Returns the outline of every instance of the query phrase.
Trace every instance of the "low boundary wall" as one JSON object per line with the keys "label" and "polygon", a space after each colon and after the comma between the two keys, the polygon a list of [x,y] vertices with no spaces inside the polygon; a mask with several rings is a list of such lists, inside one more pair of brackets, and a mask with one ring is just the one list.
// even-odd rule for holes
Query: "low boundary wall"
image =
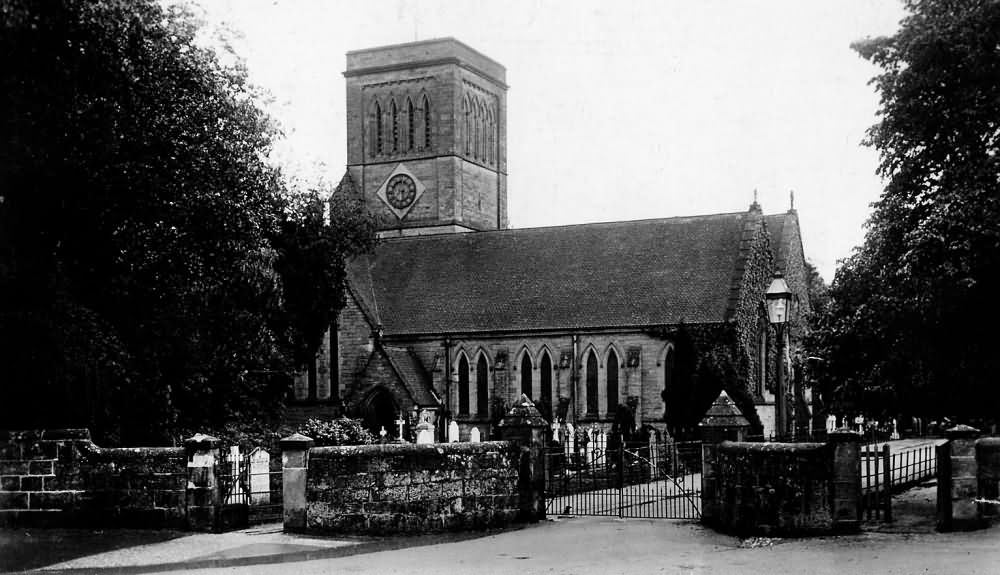
{"label": "low boundary wall", "polygon": [[836,432],[827,443],[758,443],[726,441],[720,444],[704,446],[703,462],[702,513],[703,522],[717,529],[747,535],[806,535],[858,530],[859,525],[860,483],[859,436],[852,432]]}
{"label": "low boundary wall", "polygon": [[94,445],[87,429],[0,431],[0,526],[119,526],[161,528],[186,526],[186,490],[189,477],[184,448],[102,448]]}
{"label": "low boundary wall", "polygon": [[377,534],[400,533],[422,533],[446,530],[475,529],[505,526],[517,518],[519,509],[519,448],[511,442],[485,442],[418,445],[400,444],[313,448],[309,450],[305,497],[307,530],[324,532]]}

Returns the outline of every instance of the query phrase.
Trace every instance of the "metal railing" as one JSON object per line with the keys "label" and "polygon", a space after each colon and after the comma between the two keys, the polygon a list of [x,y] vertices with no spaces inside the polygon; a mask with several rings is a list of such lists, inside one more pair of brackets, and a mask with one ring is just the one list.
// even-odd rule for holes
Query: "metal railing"
{"label": "metal railing", "polygon": [[885,443],[880,448],[874,445],[861,446],[861,487],[862,493],[860,514],[862,519],[892,521],[892,494],[900,492],[936,477],[937,471],[936,445],[923,445],[892,452],[891,444]]}

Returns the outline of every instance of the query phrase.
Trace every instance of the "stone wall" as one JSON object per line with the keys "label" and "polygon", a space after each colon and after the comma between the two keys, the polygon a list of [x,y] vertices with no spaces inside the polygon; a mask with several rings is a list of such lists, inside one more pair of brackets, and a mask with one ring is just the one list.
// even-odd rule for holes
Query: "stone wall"
{"label": "stone wall", "polygon": [[485,442],[476,444],[464,443],[419,445],[404,444],[311,448],[308,453],[305,493],[305,529],[309,531],[359,534],[422,533],[437,531],[486,528],[506,525],[518,516],[519,503],[518,486],[520,451],[512,442]]}
{"label": "stone wall", "polygon": [[122,526],[160,528],[185,526],[186,516],[185,494],[188,477],[184,448],[102,448],[94,445],[87,429],[0,431],[0,526]]}
{"label": "stone wall", "polygon": [[703,521],[710,526],[744,535],[815,534],[857,529],[858,500],[860,494],[858,436],[848,433],[827,443],[764,443],[724,442],[716,446],[705,445],[703,465]]}

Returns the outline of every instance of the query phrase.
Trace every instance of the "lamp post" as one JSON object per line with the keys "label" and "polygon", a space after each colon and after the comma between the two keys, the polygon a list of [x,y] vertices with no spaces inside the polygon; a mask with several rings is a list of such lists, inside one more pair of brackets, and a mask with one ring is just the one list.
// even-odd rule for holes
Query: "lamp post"
{"label": "lamp post", "polygon": [[766,299],[769,321],[775,326],[778,344],[778,354],[779,358],[776,389],[775,394],[775,420],[776,434],[779,438],[785,435],[787,427],[786,418],[787,420],[785,396],[785,329],[791,305],[792,293],[780,272],[776,272],[766,293]]}

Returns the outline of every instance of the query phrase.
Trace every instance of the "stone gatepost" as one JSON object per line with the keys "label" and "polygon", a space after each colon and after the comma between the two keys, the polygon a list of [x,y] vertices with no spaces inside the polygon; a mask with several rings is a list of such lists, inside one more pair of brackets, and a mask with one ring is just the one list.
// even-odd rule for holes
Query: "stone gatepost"
{"label": "stone gatepost", "polygon": [[980,430],[964,425],[959,425],[945,431],[947,443],[938,450],[939,457],[938,498],[938,530],[945,531],[975,529],[984,526],[976,501],[978,488],[978,471],[976,457],[976,441],[980,434]]}
{"label": "stone gatepost", "polygon": [[860,445],[861,435],[845,427],[828,434],[828,444],[832,447],[833,468],[832,495],[831,502],[833,526],[834,531],[851,532],[860,530],[861,500],[862,495],[861,484]]}
{"label": "stone gatepost", "polygon": [[708,442],[702,442],[701,518],[703,523],[713,526],[719,522],[721,515],[721,505],[719,497],[719,488],[716,467],[719,444]]}
{"label": "stone gatepost", "polygon": [[544,448],[549,424],[526,395],[522,394],[498,425],[502,440],[515,442],[520,447],[520,456],[518,485],[520,504],[519,521],[537,521],[545,518],[545,481]]}
{"label": "stone gatepost", "polygon": [[220,440],[214,437],[199,433],[185,441],[185,450],[187,459],[188,479],[186,492],[187,528],[193,531],[218,531],[221,527],[222,499],[221,489],[217,481],[216,464],[219,458],[219,450]]}
{"label": "stone gatepost", "polygon": [[285,531],[304,531],[306,527],[307,510],[306,496],[309,449],[313,446],[314,442],[311,438],[300,434],[294,434],[280,440],[279,444],[282,452],[283,526]]}
{"label": "stone gatepost", "polygon": [[1000,438],[994,437],[980,438],[976,443],[976,459],[978,470],[978,492],[980,516],[985,526],[995,522],[1000,515]]}

